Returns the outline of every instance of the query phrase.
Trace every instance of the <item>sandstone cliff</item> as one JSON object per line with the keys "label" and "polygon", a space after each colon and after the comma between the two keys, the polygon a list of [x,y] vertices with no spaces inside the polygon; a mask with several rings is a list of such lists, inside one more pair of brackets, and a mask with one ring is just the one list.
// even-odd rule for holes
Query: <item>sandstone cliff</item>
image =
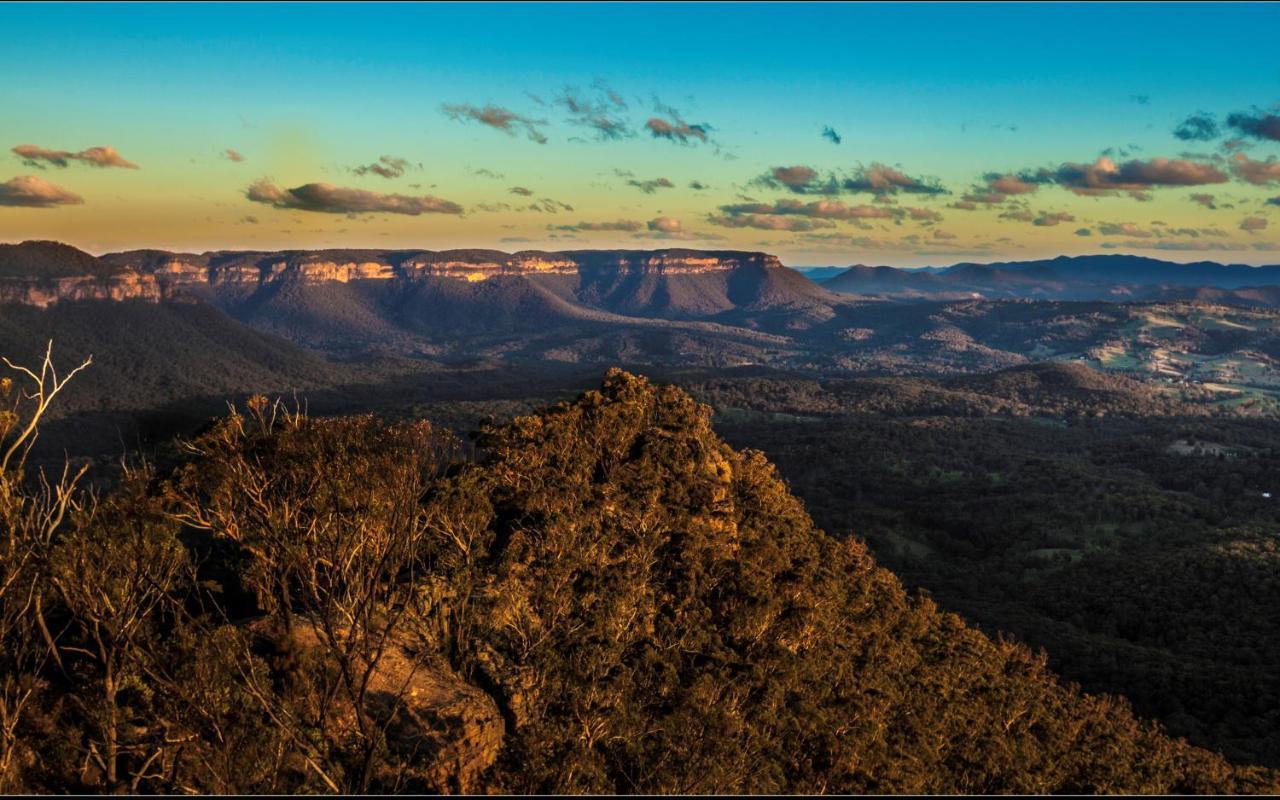
{"label": "sandstone cliff", "polygon": [[754,252],[681,250],[631,251],[504,252],[487,250],[330,250],[264,252],[220,251],[197,254],[146,250],[111,253],[98,258],[54,242],[26,242],[14,245],[0,245],[0,301],[45,307],[61,301],[138,299],[150,301],[181,298],[186,293],[241,287],[251,290],[277,282],[320,283],[366,281],[410,281],[445,277],[478,283],[496,276],[561,275],[597,278],[604,276],[666,276],[729,272],[744,267],[783,268],[775,256]]}

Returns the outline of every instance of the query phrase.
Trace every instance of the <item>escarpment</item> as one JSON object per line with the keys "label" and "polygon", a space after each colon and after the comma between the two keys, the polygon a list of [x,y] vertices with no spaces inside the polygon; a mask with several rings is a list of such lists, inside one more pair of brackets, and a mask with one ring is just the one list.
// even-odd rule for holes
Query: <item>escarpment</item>
{"label": "escarpment", "polygon": [[411,282],[443,277],[476,283],[500,276],[574,276],[586,281],[610,277],[693,275],[727,272],[743,268],[782,269],[777,257],[756,252],[683,250],[629,251],[506,252],[486,250],[328,250],[268,252],[246,251],[216,251],[197,254],[149,250],[125,251],[96,257],[59,243],[33,241],[0,246],[0,301],[43,307],[60,302],[86,300],[168,300],[225,289],[255,289],[286,282],[308,284],[395,281]]}

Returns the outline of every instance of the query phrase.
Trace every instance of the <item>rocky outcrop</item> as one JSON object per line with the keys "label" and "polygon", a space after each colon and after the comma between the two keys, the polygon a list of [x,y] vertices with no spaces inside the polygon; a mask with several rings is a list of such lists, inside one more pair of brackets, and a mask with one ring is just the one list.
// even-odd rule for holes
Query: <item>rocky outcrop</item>
{"label": "rocky outcrop", "polygon": [[[446,278],[477,282],[499,276],[558,275],[598,278],[607,275],[690,275],[727,272],[748,267],[767,269],[783,267],[775,256],[757,252],[684,250],[634,251],[504,252],[484,250],[425,251],[340,250],[263,252],[214,252],[191,254],[146,250],[107,254],[99,258],[56,243],[26,242],[19,245],[0,245],[0,301],[46,307],[59,301],[140,299],[153,301],[175,299],[188,292],[242,286],[250,289],[282,280],[307,283],[414,280]],[[70,266],[66,251],[76,253],[75,266]]]}

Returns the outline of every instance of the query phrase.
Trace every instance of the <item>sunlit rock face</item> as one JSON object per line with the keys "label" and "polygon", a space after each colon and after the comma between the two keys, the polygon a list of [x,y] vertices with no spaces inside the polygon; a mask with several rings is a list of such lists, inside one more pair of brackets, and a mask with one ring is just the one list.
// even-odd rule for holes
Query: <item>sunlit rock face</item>
{"label": "sunlit rock face", "polygon": [[578,251],[558,252],[524,251],[512,254],[488,250],[423,251],[290,251],[269,253],[224,251],[190,254],[145,250],[108,254],[98,258],[63,245],[45,242],[25,242],[19,245],[0,245],[0,301],[45,307],[60,301],[137,299],[151,301],[178,299],[188,293],[224,289],[254,289],[276,282],[288,281],[309,284],[336,282],[449,279],[477,282],[500,276],[578,276],[584,279],[631,275],[667,276],[725,272],[745,268],[770,269],[783,267],[775,256],[753,252],[676,250],[640,251]]}

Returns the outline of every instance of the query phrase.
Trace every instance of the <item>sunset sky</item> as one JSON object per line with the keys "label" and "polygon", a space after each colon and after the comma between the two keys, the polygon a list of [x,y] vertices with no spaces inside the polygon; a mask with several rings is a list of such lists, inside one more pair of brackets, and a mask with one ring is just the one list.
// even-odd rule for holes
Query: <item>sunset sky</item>
{"label": "sunset sky", "polygon": [[354,247],[545,249],[690,247],[769,250],[789,264],[942,264],[1102,252],[1130,252],[1175,259],[1280,264],[1280,5],[1008,5],[536,4],[513,5],[0,5],[0,241],[53,238],[96,252],[143,247],[189,250]]}

